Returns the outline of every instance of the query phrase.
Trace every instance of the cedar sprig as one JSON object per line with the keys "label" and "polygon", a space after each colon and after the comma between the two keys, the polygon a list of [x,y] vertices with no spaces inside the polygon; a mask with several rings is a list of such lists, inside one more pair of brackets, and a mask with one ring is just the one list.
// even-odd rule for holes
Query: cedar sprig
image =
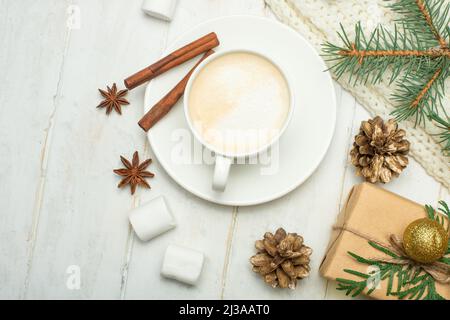
{"label": "cedar sprig", "polygon": [[[347,253],[354,258],[358,262],[366,265],[378,267],[379,275],[374,274],[364,273],[349,269],[343,269],[347,273],[363,279],[361,280],[353,280],[342,278],[337,278],[338,285],[337,290],[344,291],[346,295],[354,297],[358,296],[366,290],[369,279],[377,276],[380,281],[387,280],[386,296],[395,296],[399,299],[430,300],[445,300],[436,290],[435,282],[431,275],[425,273],[421,270],[408,265],[402,265],[384,262],[380,262],[364,258],[352,252]],[[380,246],[373,242],[369,241],[369,244],[376,249],[393,257],[398,257],[393,252],[386,248]],[[372,282],[372,287],[368,288],[365,295],[370,295],[376,288],[376,284]]]}
{"label": "cedar sprig", "polygon": [[430,119],[436,123],[438,128],[442,131],[436,135],[439,137],[439,141],[443,146],[443,152],[448,156],[450,156],[450,119],[447,117],[448,120],[445,120],[436,113],[432,112],[429,116]]}
{"label": "cedar sprig", "polygon": [[[446,202],[442,200],[438,202],[439,204],[438,210],[436,211],[433,207],[429,205],[425,205],[425,208],[427,215],[429,219],[434,220],[441,224],[448,232],[450,229],[450,208]],[[445,254],[439,261],[446,263],[450,265],[450,258],[445,256],[450,254],[450,240],[449,240],[446,253]]]}
{"label": "cedar sprig", "polygon": [[[364,273],[349,269],[344,269],[345,272],[363,279],[361,280],[354,280],[342,278],[337,278],[338,285],[337,290],[344,291],[346,295],[354,297],[358,296],[366,290],[370,278],[377,276],[380,281],[387,280],[386,296],[395,296],[400,299],[431,300],[445,300],[442,296],[437,293],[433,277],[419,268],[409,265],[405,265],[386,262],[382,262],[377,260],[364,258],[352,252],[347,253],[358,262],[366,265],[378,267],[379,272],[378,275],[371,273]],[[447,219],[447,231],[449,227],[448,220],[450,217],[450,209],[448,205],[445,201],[439,201],[439,206],[437,212],[431,205],[425,205],[425,210],[429,218],[438,222],[445,226],[445,216]],[[374,242],[368,241],[369,245],[394,259],[402,259],[390,250]],[[446,257],[450,252],[450,240],[449,240],[446,254],[438,261],[450,265],[450,258]],[[377,288],[372,281],[372,287],[367,289],[366,295],[369,295]],[[394,285],[397,279],[397,286]]]}
{"label": "cedar sprig", "polygon": [[[393,115],[400,121],[412,118],[416,123],[424,123],[426,119],[445,111],[442,100],[445,95],[444,81],[450,76],[450,52],[449,48],[450,30],[450,4],[448,0],[394,0],[388,0],[390,9],[400,14],[401,19],[397,20],[392,31],[380,25],[367,37],[360,23],[355,24],[355,35],[352,41],[343,26],[338,34],[342,41],[342,45],[338,45],[328,42],[323,45],[323,52],[326,60],[331,64],[330,69],[334,71],[338,79],[345,74],[349,75],[348,80],[352,85],[369,83],[376,84],[382,81],[386,74],[390,73],[389,77],[389,84],[396,82],[397,86],[392,98],[396,105]],[[444,137],[450,136],[450,127],[444,126]],[[448,145],[444,139],[444,154],[448,155]]]}

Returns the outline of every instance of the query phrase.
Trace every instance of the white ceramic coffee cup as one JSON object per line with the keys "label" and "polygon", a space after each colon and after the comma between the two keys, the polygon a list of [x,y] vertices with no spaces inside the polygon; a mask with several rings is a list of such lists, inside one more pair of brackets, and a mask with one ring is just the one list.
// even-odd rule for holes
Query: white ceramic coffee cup
{"label": "white ceramic coffee cup", "polygon": [[[231,165],[235,159],[254,157],[266,150],[278,141],[288,126],[292,117],[294,106],[294,98],[291,81],[284,70],[272,59],[256,51],[244,49],[234,49],[212,54],[199,64],[192,74],[187,84],[184,95],[184,109],[186,120],[191,131],[196,139],[205,147],[214,152],[215,156],[215,164],[214,173],[212,181],[212,187],[214,191],[224,192],[228,179]],[[242,153],[225,153],[219,150],[209,143],[198,133],[193,124],[189,114],[189,98],[192,85],[200,71],[208,64],[212,61],[220,57],[232,53],[250,53],[264,58],[273,64],[280,72],[284,77],[289,93],[289,111],[281,130],[274,136],[272,138],[270,142],[261,146],[257,149],[250,152]]]}

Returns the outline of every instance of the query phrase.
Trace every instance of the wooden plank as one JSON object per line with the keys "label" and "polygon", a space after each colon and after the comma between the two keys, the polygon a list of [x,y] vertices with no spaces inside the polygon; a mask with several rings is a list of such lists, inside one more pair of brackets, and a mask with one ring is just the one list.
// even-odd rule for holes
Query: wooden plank
{"label": "wooden plank", "polygon": [[[131,92],[128,97],[132,105],[123,108],[123,115],[111,114],[108,118],[103,110],[95,109],[101,98],[97,90],[115,81],[122,87],[122,79],[157,58],[165,42],[167,24],[147,17],[140,10],[138,3],[115,0],[90,1],[84,0],[76,2],[81,11],[81,29],[72,31],[61,79],[61,91],[58,95],[52,141],[50,146],[48,170],[34,252],[29,277],[29,286],[25,298],[100,298],[104,299],[119,298],[121,293],[122,269],[129,231],[126,213],[135,201],[128,191],[115,188],[120,179],[112,173],[112,169],[121,166],[119,155],[130,158],[135,149],[144,152],[144,134],[136,124],[142,113],[143,87]],[[66,286],[71,265],[79,266],[81,274],[81,286],[79,290],[71,290]],[[66,15],[64,6],[55,15]],[[136,194],[149,193],[153,191],[141,190]]]}
{"label": "wooden plank", "polygon": [[[197,198],[181,188],[165,173],[157,161],[149,169],[157,174],[151,182],[153,190],[140,190],[132,198],[128,191],[115,188],[119,180],[111,171],[120,166],[119,155],[130,157],[136,149],[143,156],[153,157],[145,136],[136,124],[143,112],[142,104],[145,86],[135,89],[127,95],[132,105],[124,107],[122,117],[113,114],[108,117],[94,107],[101,100],[96,89],[116,81],[122,87],[121,80],[159,57],[164,47],[186,30],[211,18],[235,14],[249,14],[274,17],[261,0],[244,1],[238,0],[216,1],[192,0],[179,2],[174,21],[167,23],[149,17],[140,11],[141,1],[100,0],[96,1],[82,0],[13,1],[0,0],[0,68],[5,79],[0,90],[0,199],[3,220],[0,226],[0,298],[127,299],[252,298],[257,299],[346,298],[335,291],[335,283],[326,281],[320,277],[317,270],[327,244],[332,224],[351,187],[359,181],[346,157],[360,122],[368,117],[367,112],[338,87],[338,121],[333,144],[318,171],[301,187],[283,198],[265,205],[246,208],[233,208],[214,205]],[[265,232],[279,226],[301,233],[314,249],[311,277],[301,283],[296,291],[271,290],[251,270],[248,259],[254,253],[253,242]],[[161,194],[165,196],[178,222],[177,228],[147,243],[138,241],[129,226],[126,213],[130,209]],[[161,277],[159,272],[165,247],[172,242],[205,251],[206,256],[204,271],[198,285],[193,288]],[[433,180],[414,160],[400,178],[384,187],[418,202],[436,205],[440,198],[450,203],[449,192]],[[81,29],[67,29],[68,7],[74,4],[80,9]],[[80,267],[81,285],[79,290],[66,286],[75,267]]]}
{"label": "wooden plank", "polygon": [[[141,203],[145,203],[158,195],[164,196],[177,222],[176,228],[148,242],[141,242],[133,233],[130,238],[131,243],[128,258],[124,269],[123,280],[122,297],[126,299],[211,299],[218,298],[221,285],[221,279],[227,239],[227,233],[230,223],[232,208],[211,204],[197,198],[175,184],[156,162],[154,168],[159,178],[154,180],[152,192],[141,196]],[[161,277],[160,272],[165,250],[169,244],[175,244],[202,251],[205,255],[205,261],[201,277],[198,284],[194,287],[185,285],[178,282]]]}
{"label": "wooden plank", "polygon": [[57,100],[55,97],[58,93],[67,35],[65,10],[69,1],[51,0],[43,2],[29,1],[0,1],[0,68],[3,80],[0,91],[0,201],[2,219],[0,225],[0,299],[15,299],[21,297],[32,251],[34,246],[40,203],[47,172],[47,153],[50,134],[53,124]]}
{"label": "wooden plank", "polygon": [[[233,208],[215,205],[196,198],[176,185],[167,175],[163,174],[157,189],[165,196],[178,220],[178,225],[176,229],[148,243],[143,243],[137,240],[132,239],[133,244],[128,267],[129,274],[126,278],[126,290],[122,296],[127,299],[161,298],[173,299],[180,298],[205,299],[220,298],[223,284],[224,263],[226,259],[227,248],[233,235],[229,233],[233,226]],[[215,17],[233,14],[262,14],[263,6],[261,1],[220,1],[208,2],[198,0],[186,2],[179,1],[175,19],[171,22],[168,37],[168,42],[172,41],[184,31],[202,22]],[[205,252],[206,260],[200,282],[196,287],[190,287],[161,277],[159,273],[165,248],[171,243],[180,244]]]}

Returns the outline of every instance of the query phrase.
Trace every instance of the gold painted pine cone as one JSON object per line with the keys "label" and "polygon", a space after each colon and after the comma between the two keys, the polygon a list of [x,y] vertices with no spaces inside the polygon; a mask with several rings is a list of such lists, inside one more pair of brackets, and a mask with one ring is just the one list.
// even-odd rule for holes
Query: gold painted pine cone
{"label": "gold painted pine cone", "polygon": [[270,285],[274,288],[278,286],[282,288],[288,288],[295,289],[297,284],[298,279],[302,279],[309,276],[310,269],[309,262],[313,250],[303,244],[303,238],[295,233],[287,233],[283,228],[279,228],[274,235],[269,232],[265,233],[264,238],[255,242],[255,246],[258,253],[250,258],[250,261],[253,266],[253,271],[261,275],[266,283]]}
{"label": "gold painted pine cone", "polygon": [[394,177],[398,177],[402,171],[408,164],[408,160],[407,155],[409,151],[410,145],[409,141],[405,139],[406,132],[402,129],[398,129],[398,123],[393,119],[384,122],[378,115],[377,117],[361,123],[359,134],[355,136],[355,140],[350,154],[352,163],[356,168],[356,174],[363,177],[367,181],[374,183],[378,182],[387,183]]}

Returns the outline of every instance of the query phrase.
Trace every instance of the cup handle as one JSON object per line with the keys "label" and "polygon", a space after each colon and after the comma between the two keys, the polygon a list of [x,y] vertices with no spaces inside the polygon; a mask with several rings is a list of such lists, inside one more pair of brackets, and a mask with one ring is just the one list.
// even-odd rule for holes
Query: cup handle
{"label": "cup handle", "polygon": [[223,192],[225,189],[227,182],[232,161],[230,158],[224,157],[220,155],[216,155],[214,173],[212,185],[212,189],[216,191]]}

